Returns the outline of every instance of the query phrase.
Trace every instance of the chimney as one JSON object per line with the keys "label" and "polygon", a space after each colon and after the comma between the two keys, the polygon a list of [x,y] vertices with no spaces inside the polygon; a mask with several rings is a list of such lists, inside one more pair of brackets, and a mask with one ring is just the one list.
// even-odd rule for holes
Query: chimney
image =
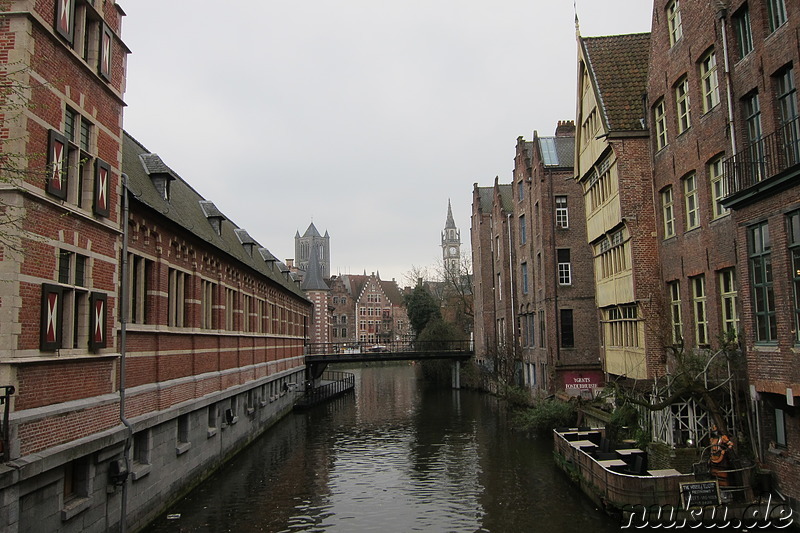
{"label": "chimney", "polygon": [[575,133],[575,125],[574,120],[560,120],[556,129],[555,134],[556,137],[574,137]]}

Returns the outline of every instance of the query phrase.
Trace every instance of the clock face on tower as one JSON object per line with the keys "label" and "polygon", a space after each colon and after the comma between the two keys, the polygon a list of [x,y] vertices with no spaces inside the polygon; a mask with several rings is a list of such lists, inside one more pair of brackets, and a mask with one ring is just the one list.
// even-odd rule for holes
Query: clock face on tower
{"label": "clock face on tower", "polygon": [[455,255],[456,253],[456,248],[451,246],[449,250],[449,251],[451,255]]}

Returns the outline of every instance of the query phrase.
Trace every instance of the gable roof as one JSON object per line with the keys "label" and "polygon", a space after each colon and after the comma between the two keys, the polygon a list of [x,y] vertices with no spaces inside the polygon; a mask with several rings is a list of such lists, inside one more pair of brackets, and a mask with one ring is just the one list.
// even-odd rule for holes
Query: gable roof
{"label": "gable roof", "polygon": [[[306,300],[299,286],[288,273],[288,268],[276,260],[272,254],[226,217],[211,203],[194,190],[189,184],[163,163],[159,157],[149,157],[155,155],[124,131],[122,171],[128,176],[128,189],[134,201],[140,202],[216,249],[216,252],[249,267],[290,292]],[[168,201],[159,193],[150,177],[154,172],[163,173],[168,172],[173,179],[170,185],[170,192]],[[221,234],[217,232],[209,221],[209,216],[226,218],[227,222],[221,224]]]}
{"label": "gable roof", "polygon": [[633,34],[580,38],[589,71],[593,82],[608,131],[646,131],[643,98],[646,93],[650,46],[650,33]]}

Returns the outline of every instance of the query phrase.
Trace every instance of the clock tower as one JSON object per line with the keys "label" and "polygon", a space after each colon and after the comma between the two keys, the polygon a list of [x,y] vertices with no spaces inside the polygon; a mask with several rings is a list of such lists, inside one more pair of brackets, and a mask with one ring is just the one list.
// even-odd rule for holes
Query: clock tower
{"label": "clock tower", "polygon": [[441,236],[441,244],[443,252],[443,259],[444,267],[449,271],[458,273],[460,264],[460,249],[461,245],[460,236],[460,232],[456,226],[453,218],[450,200],[448,200],[448,208],[446,224]]}

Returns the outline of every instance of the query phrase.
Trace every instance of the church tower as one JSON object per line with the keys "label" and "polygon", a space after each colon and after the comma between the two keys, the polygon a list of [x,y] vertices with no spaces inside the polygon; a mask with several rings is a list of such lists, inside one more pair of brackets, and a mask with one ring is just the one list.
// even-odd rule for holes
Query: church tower
{"label": "church tower", "polygon": [[330,237],[327,231],[323,237],[316,228],[312,221],[302,238],[298,231],[295,236],[295,255],[297,268],[303,271],[309,271],[309,263],[312,248],[316,248],[316,254],[321,274],[323,279],[330,279]]}
{"label": "church tower", "polygon": [[448,198],[448,210],[446,224],[441,236],[441,244],[443,252],[443,262],[446,269],[453,272],[458,272],[460,265],[460,261],[461,257],[460,252],[461,243],[460,238],[460,232],[456,226],[453,218],[450,200]]}

